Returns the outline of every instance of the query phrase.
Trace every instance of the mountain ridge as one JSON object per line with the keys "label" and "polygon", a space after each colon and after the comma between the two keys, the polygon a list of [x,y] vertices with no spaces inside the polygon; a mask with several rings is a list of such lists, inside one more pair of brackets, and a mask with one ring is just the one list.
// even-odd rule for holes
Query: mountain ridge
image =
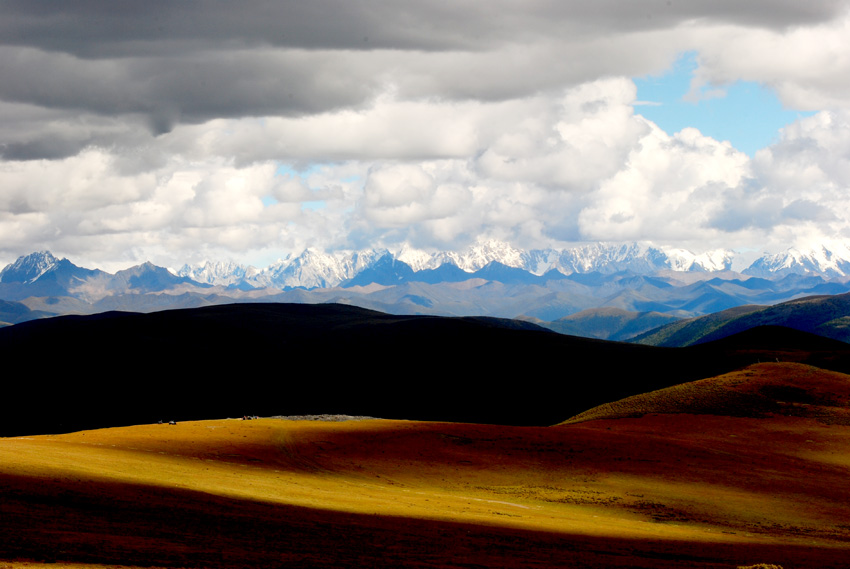
{"label": "mountain ridge", "polygon": [[[396,262],[404,263],[412,274],[451,265],[467,274],[474,274],[494,262],[540,277],[553,271],[566,275],[598,272],[602,274],[611,274],[624,271],[648,275],[669,271],[676,273],[722,273],[731,271],[735,255],[731,250],[716,250],[698,254],[682,249],[656,247],[647,243],[589,243],[565,249],[520,250],[504,242],[490,241],[474,245],[464,252],[441,251],[430,253],[406,248],[394,253],[386,249],[328,252],[309,248],[297,255],[289,255],[263,269],[230,261],[209,260],[193,265],[185,264],[173,273],[197,283],[218,286],[237,286],[289,288],[325,288],[334,287],[352,279],[388,256]],[[793,275],[809,275],[835,279],[850,276],[850,246],[841,242],[805,250],[789,249],[781,253],[762,255],[740,273],[746,277],[771,277]],[[62,262],[46,250],[21,256],[0,271],[0,283],[32,283]],[[102,271],[76,268],[106,274]]]}
{"label": "mountain ridge", "polygon": [[[5,311],[3,322],[13,323],[50,315],[120,309],[145,312],[231,302],[342,302],[397,314],[476,315],[553,321],[587,309],[617,308],[635,313],[656,312],[679,318],[694,317],[741,305],[756,304],[770,305],[813,294],[840,294],[850,291],[850,281],[836,277],[829,281],[823,275],[782,271],[768,278],[730,272],[721,252],[712,272],[706,264],[696,267],[680,249],[669,254],[644,244],[616,245],[593,244],[570,250],[522,251],[500,242],[491,242],[471,249],[466,256],[455,253],[428,254],[407,249],[395,254],[385,249],[332,253],[309,249],[262,269],[230,263],[207,262],[193,269],[187,265],[175,272],[148,262],[111,274],[95,269],[85,269],[45,251],[23,256],[0,271],[0,300],[25,304]],[[573,328],[577,334],[596,335]],[[619,332],[613,329],[606,337],[613,337]]]}
{"label": "mountain ridge", "polygon": [[850,292],[836,295],[817,295],[800,298],[770,306],[740,306],[711,314],[668,324],[634,337],[632,341],[643,344],[670,347],[683,347],[718,340],[760,326],[783,326],[845,342],[850,342]]}
{"label": "mountain ridge", "polygon": [[[193,419],[263,415],[343,414],[402,419],[549,426],[604,402],[718,374],[749,364],[781,358],[844,372],[850,371],[850,345],[788,329],[765,329],[690,348],[673,349],[560,335],[527,322],[479,317],[398,316],[346,305],[258,303],[220,305],[140,314],[114,311],[87,316],[66,316],[27,322],[0,329],[0,352],[8,361],[37,362],[39,382],[11,376],[4,386],[4,397],[15,402],[0,418],[3,434],[24,434],[34,428],[62,431],[151,422],[164,418]],[[70,362],[93,361],[74,381],[67,381]],[[275,361],[270,371],[256,366],[263,361]]]}

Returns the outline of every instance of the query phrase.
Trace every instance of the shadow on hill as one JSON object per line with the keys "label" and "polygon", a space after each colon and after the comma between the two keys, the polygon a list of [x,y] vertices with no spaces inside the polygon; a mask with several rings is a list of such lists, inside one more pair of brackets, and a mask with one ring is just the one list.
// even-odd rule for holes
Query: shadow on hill
{"label": "shadow on hill", "polygon": [[66,432],[90,428],[178,420],[264,415],[343,414],[390,418],[525,425],[549,425],[606,402],[722,373],[762,360],[800,361],[839,371],[850,371],[850,345],[784,329],[757,330],[748,335],[685,349],[662,348],[563,336],[526,323],[488,318],[448,318],[425,316],[394,316],[345,305],[236,304],[147,314],[110,313],[39,320],[0,329],[0,351],[12,371],[5,376],[0,435]]}
{"label": "shadow on hill", "polygon": [[523,529],[371,514],[367,515],[243,500],[183,489],[101,481],[61,479],[46,484],[36,478],[0,474],[0,488],[4,489],[4,515],[0,517],[0,549],[5,559],[27,559],[35,562],[177,567],[200,566],[218,569],[253,567],[451,567],[552,567],[556,566],[668,568],[681,567],[683,562],[700,567],[729,567],[759,559],[780,559],[795,566],[815,564],[824,568],[844,567],[846,551],[827,547],[738,543],[734,544],[599,537],[581,534],[538,532]]}

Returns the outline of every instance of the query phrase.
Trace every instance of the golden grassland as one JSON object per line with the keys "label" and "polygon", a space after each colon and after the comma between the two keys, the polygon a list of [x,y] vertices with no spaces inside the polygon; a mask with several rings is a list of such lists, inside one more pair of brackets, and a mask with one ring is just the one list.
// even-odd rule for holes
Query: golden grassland
{"label": "golden grassland", "polygon": [[[850,554],[850,427],[805,416],[734,417],[695,413],[624,413],[621,406],[611,419],[598,412],[594,420],[544,428],[375,420],[339,422],[287,421],[274,419],[197,421],[172,425],[146,425],[55,435],[0,439],[0,568],[36,567],[57,561],[68,567],[343,567],[347,566],[502,567],[733,567],[766,563],[790,567],[845,567]],[[761,381],[816,372],[806,366],[765,364],[740,372],[757,375]]]}
{"label": "golden grassland", "polygon": [[580,414],[563,423],[568,424],[601,418],[637,417],[649,414],[675,414],[688,413],[748,417],[761,417],[779,415],[815,418],[824,423],[850,425],[850,375],[821,369],[809,365],[785,362],[758,364],[716,377],[686,383],[604,404]]}

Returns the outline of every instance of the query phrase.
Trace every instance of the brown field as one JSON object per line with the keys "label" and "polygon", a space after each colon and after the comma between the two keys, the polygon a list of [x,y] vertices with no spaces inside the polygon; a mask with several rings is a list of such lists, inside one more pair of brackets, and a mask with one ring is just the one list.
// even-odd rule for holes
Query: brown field
{"label": "brown field", "polygon": [[[846,401],[823,390],[840,393],[848,377],[796,364],[765,364],[719,378],[712,389],[662,395],[663,411],[642,400],[628,408],[597,412],[593,420],[545,428],[374,420],[341,422],[221,420],[118,428],[59,435],[0,439],[0,569],[61,564],[68,567],[605,567],[732,567],[771,564],[783,567],[848,567],[850,556],[850,427],[823,417],[842,416]],[[788,415],[760,410],[757,416],[723,416],[715,385],[731,385],[730,391],[768,393],[762,386],[792,381],[813,393],[819,389],[833,406],[815,402]],[[689,399],[688,413],[677,412],[671,401]],[[705,396],[710,402],[701,410],[692,399]]]}

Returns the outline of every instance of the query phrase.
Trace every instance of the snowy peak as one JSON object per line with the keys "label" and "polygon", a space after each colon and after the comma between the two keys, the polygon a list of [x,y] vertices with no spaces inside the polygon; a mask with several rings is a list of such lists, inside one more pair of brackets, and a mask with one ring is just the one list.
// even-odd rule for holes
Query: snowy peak
{"label": "snowy peak", "polygon": [[732,251],[721,249],[710,251],[697,255],[683,249],[668,249],[665,252],[670,262],[670,269],[677,271],[686,271],[711,272],[731,270],[732,265],[734,258],[734,254]]}
{"label": "snowy peak", "polygon": [[850,275],[850,249],[847,242],[832,242],[827,244],[817,245],[807,249],[790,248],[780,253],[765,255],[754,262],[750,267],[745,270],[744,274],[763,277],[775,275],[782,276],[790,274],[811,275],[821,275],[831,278],[838,278]]}
{"label": "snowy peak", "polygon": [[389,253],[385,250],[369,250],[365,251],[329,253],[312,249],[307,249],[296,257],[288,257],[266,268],[253,280],[259,286],[270,286],[280,288],[294,287],[317,288],[328,288],[337,286],[370,266],[382,256]]}
{"label": "snowy peak", "polygon": [[682,272],[711,272],[731,269],[734,253],[727,250],[715,250],[697,254],[683,249],[661,248],[645,243],[612,244],[594,243],[560,251],[557,268],[564,274],[597,272],[608,274],[623,271],[628,271],[638,274],[650,274],[662,270],[670,270]]}
{"label": "snowy peak", "polygon": [[509,267],[524,268],[523,252],[504,242],[491,240],[471,246],[464,254],[450,253],[444,253],[445,257],[452,260],[455,265],[467,272],[474,272],[483,268],[493,262],[497,262]]}
{"label": "snowy peak", "polygon": [[[640,275],[652,275],[662,271],[695,272],[710,273],[731,270],[734,255],[732,251],[720,249],[697,254],[683,249],[658,247],[648,243],[590,243],[564,249],[521,250],[506,243],[493,240],[474,244],[466,250],[427,252],[406,247],[394,253],[384,249],[328,252],[309,248],[297,255],[289,255],[262,270],[232,262],[206,262],[195,266],[185,265],[175,274],[148,262],[111,275],[78,267],[45,251],[22,256],[0,272],[0,283],[8,287],[28,287],[38,283],[42,294],[60,294],[64,290],[79,290],[96,276],[98,285],[106,294],[124,290],[143,291],[165,290],[176,285],[287,289],[294,288],[326,288],[364,284],[370,277],[386,284],[409,282],[457,282],[474,277],[515,282],[527,280],[516,272],[523,272],[532,281],[545,275],[595,273],[606,275],[624,272]],[[831,242],[806,249],[789,249],[781,253],[763,256],[744,271],[746,275],[772,278],[795,274],[845,279],[850,276],[850,242]],[[52,282],[56,290],[46,288]]]}
{"label": "snowy peak", "polygon": [[626,270],[643,273],[674,267],[665,253],[659,249],[643,244],[609,244],[601,243],[587,244],[568,249],[539,249],[523,251],[503,242],[492,240],[476,244],[461,252],[440,252],[429,255],[419,251],[403,250],[396,258],[405,262],[417,271],[436,268],[446,263],[450,263],[469,273],[478,271],[495,262],[507,267],[519,269],[540,276],[552,270],[557,270],[565,274],[591,272],[596,271],[610,273]]}
{"label": "snowy peak", "polygon": [[21,257],[0,271],[0,282],[5,300],[17,300],[32,296],[48,297],[59,296],[73,296],[79,293],[90,281],[95,280],[105,274],[101,271],[78,267],[66,259],[58,259],[46,250]]}
{"label": "snowy peak", "polygon": [[331,254],[307,248],[300,256],[293,258],[289,257],[270,266],[262,272],[260,279],[267,286],[276,286],[280,288],[303,286],[309,288],[321,287],[322,288],[334,286],[344,279],[340,262]]}
{"label": "snowy peak", "polygon": [[640,274],[650,274],[662,270],[670,270],[682,272],[711,272],[731,269],[734,256],[732,251],[720,249],[698,254],[682,249],[662,248],[643,243],[613,244],[596,243],[565,250],[560,253],[558,270],[566,274],[596,272],[608,274],[623,271],[628,271]]}
{"label": "snowy peak", "polygon": [[624,244],[613,244],[596,243],[583,245],[572,249],[562,250],[558,260],[558,269],[565,274],[594,272],[611,273],[628,270],[640,274],[653,272],[668,267],[667,257],[661,250],[645,245],[636,243]]}
{"label": "snowy peak", "polygon": [[435,255],[405,246],[396,254],[395,259],[408,265],[412,270],[417,272],[430,269],[436,269],[441,263],[437,260]]}
{"label": "snowy peak", "polygon": [[59,264],[59,260],[47,251],[42,251],[29,254],[25,256],[21,256],[13,263],[4,268],[0,273],[0,282],[29,284],[35,281],[43,275],[53,269]]}
{"label": "snowy peak", "polygon": [[357,273],[356,276],[342,283],[341,286],[345,287],[360,286],[366,286],[374,283],[384,285],[394,285],[415,278],[415,272],[406,263],[395,258],[388,251],[368,267]]}
{"label": "snowy peak", "polygon": [[232,261],[220,262],[213,262],[208,260],[201,264],[191,266],[187,264],[177,271],[177,276],[186,277],[203,284],[228,286],[235,285],[252,278],[259,274],[259,270],[251,266],[242,265]]}

